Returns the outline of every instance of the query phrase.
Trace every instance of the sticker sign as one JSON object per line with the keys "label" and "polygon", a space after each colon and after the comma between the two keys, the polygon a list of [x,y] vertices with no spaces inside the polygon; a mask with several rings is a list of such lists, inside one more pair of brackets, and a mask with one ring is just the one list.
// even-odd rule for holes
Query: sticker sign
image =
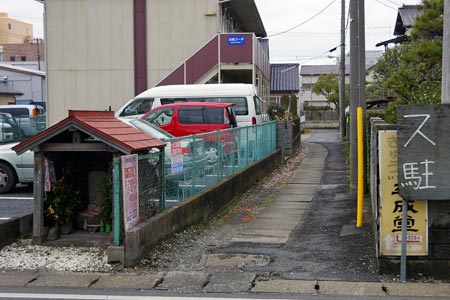
{"label": "sticker sign", "polygon": [[[380,254],[390,256],[401,256],[401,242],[403,200],[399,193],[398,177],[397,172],[397,132],[393,130],[379,131],[378,135],[379,147],[379,168],[380,192]],[[414,256],[427,255],[428,251],[428,242],[427,201],[421,200],[408,201],[407,210],[407,255]]]}
{"label": "sticker sign", "polygon": [[124,215],[125,230],[128,230],[134,226],[139,223],[139,208],[138,175],[138,158],[137,153],[133,155],[121,156],[122,180],[123,199]]}
{"label": "sticker sign", "polygon": [[401,197],[407,200],[427,199],[428,200],[448,200],[450,192],[450,152],[448,149],[450,142],[450,105],[439,104],[441,105],[400,106],[397,110],[397,121],[399,126],[398,149],[399,189]]}
{"label": "sticker sign", "polygon": [[181,174],[183,171],[183,157],[181,143],[180,141],[173,141],[175,142],[171,142],[170,146],[171,158],[171,174],[174,175]]}
{"label": "sticker sign", "polygon": [[245,43],[245,36],[228,36],[228,44],[231,45],[244,45]]}

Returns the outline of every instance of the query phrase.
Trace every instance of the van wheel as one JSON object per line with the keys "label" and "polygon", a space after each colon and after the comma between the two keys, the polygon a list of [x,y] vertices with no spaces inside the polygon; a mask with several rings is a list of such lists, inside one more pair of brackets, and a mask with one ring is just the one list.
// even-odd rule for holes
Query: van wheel
{"label": "van wheel", "polygon": [[0,194],[7,193],[11,191],[16,185],[17,182],[16,175],[14,171],[11,166],[3,162],[0,162]]}

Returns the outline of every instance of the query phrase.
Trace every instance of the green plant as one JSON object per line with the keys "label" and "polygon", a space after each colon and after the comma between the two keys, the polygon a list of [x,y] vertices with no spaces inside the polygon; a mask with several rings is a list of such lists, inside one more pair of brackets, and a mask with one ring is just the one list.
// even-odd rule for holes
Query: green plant
{"label": "green plant", "polygon": [[290,113],[282,106],[276,103],[271,103],[268,108],[267,112],[269,116],[270,120],[281,121],[290,120],[294,119],[294,115]]}
{"label": "green plant", "polygon": [[71,169],[67,164],[66,168],[62,169],[62,176],[52,184],[51,191],[47,192],[44,202],[45,211],[45,215],[47,223],[53,224],[57,223],[62,224],[69,224],[73,223],[75,216],[78,211],[81,202],[80,191],[76,189],[73,183],[73,174]]}
{"label": "green plant", "polygon": [[[98,216],[100,222],[102,222],[105,224],[111,224],[112,220],[112,200],[113,190],[112,177],[108,174],[103,180],[99,188],[100,194],[103,196],[96,202],[100,209],[100,212]],[[108,173],[111,174],[111,172]]]}

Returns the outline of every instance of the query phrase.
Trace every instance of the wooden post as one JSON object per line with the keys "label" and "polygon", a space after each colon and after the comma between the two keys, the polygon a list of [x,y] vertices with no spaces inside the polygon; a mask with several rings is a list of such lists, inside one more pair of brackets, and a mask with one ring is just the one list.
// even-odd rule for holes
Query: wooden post
{"label": "wooden post", "polygon": [[34,152],[34,163],[35,167],[34,172],[34,201],[33,224],[33,236],[32,240],[33,244],[41,244],[47,240],[47,237],[44,230],[44,191],[45,185],[44,152]]}

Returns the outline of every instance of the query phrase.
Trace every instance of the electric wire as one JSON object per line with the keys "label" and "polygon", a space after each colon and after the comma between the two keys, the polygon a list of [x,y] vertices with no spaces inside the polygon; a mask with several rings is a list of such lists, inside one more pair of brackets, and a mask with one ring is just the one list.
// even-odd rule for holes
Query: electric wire
{"label": "electric wire", "polygon": [[333,4],[337,1],[336,0],[332,0],[329,4],[317,13],[308,19],[303,22],[302,22],[291,28],[275,34],[269,35],[266,37],[268,38],[280,35],[286,33],[295,29],[303,25],[312,20],[321,14]]}

